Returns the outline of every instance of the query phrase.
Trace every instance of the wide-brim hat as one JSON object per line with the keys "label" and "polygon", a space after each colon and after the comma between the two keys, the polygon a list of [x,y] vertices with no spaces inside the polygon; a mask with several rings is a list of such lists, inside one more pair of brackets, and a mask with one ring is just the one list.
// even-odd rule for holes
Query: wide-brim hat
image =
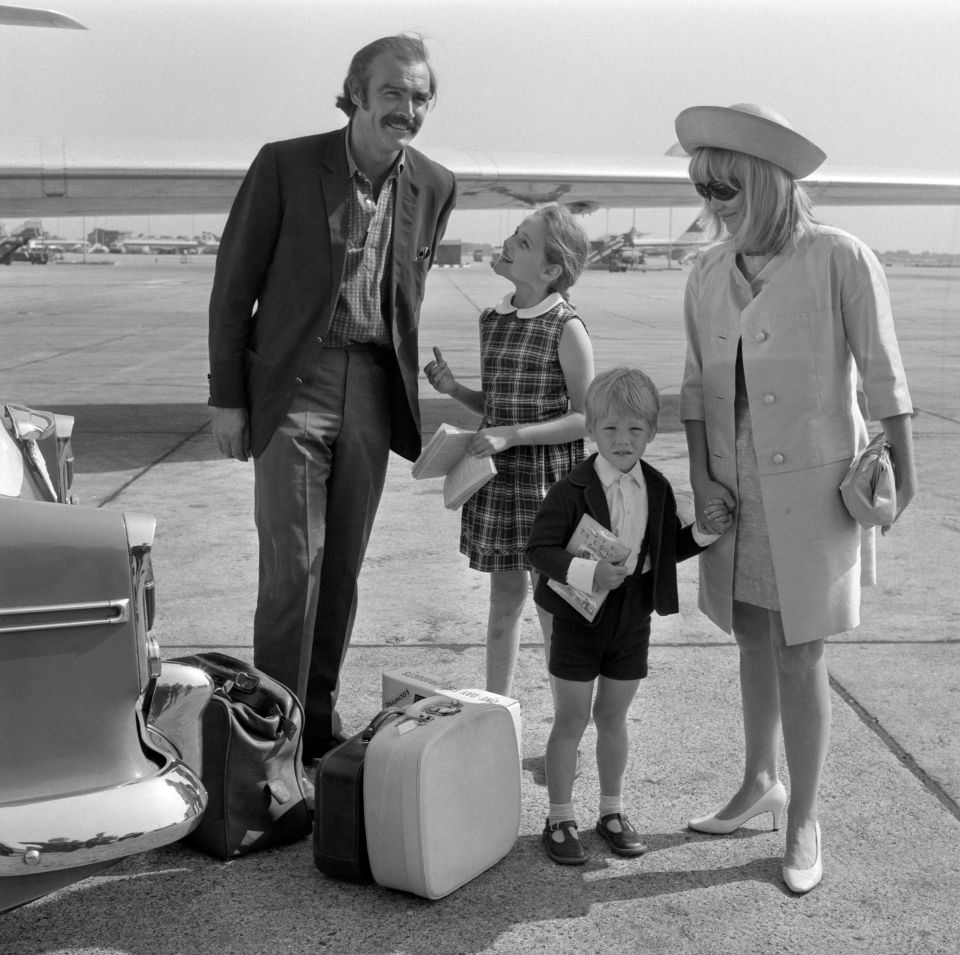
{"label": "wide-brim hat", "polygon": [[713,147],[745,153],[778,165],[794,179],[804,178],[818,168],[826,158],[826,154],[812,142],[796,132],[782,115],[765,106],[743,103],[728,107],[702,106],[686,108],[675,119],[675,128],[680,143],[689,154],[702,147]]}

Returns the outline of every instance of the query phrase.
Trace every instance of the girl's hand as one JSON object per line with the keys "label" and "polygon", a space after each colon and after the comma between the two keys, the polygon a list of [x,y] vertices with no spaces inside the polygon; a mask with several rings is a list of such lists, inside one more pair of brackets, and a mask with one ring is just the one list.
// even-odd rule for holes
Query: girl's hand
{"label": "girl's hand", "polygon": [[723,533],[732,525],[732,516],[730,510],[722,498],[717,497],[709,500],[704,508],[704,521],[698,520],[698,525],[703,532],[708,532],[706,525],[707,521],[720,529],[711,533]]}
{"label": "girl's hand", "polygon": [[605,560],[600,560],[597,565],[594,575],[594,591],[609,591],[620,587],[628,575],[626,568],[623,564],[614,564]]}
{"label": "girl's hand", "polygon": [[453,394],[456,387],[456,380],[447,363],[442,357],[440,349],[434,345],[433,350],[435,359],[424,366],[424,372],[429,382],[438,392],[449,395]]}
{"label": "girl's hand", "polygon": [[[727,488],[706,476],[700,479],[692,479],[697,523],[703,531],[721,535],[731,523],[731,515],[735,507],[735,499]],[[719,505],[723,507],[722,514]]]}
{"label": "girl's hand", "polygon": [[485,429],[477,432],[471,440],[467,447],[467,452],[478,457],[486,457],[503,451],[512,446],[512,428],[505,426]]}

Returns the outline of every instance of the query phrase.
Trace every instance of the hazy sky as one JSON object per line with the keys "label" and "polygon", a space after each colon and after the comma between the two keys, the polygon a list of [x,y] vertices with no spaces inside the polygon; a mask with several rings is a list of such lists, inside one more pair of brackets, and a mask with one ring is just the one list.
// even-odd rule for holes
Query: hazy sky
{"label": "hazy sky", "polygon": [[[439,147],[636,157],[661,155],[674,141],[673,118],[684,106],[755,101],[773,106],[825,150],[832,164],[905,170],[960,171],[960,75],[956,52],[960,30],[960,4],[953,0],[589,0],[107,0],[52,0],[51,6],[84,22],[90,32],[8,28],[0,31],[4,134],[193,141],[237,149],[246,159],[261,142],[342,126],[345,117],[332,105],[353,52],[375,37],[408,29],[426,35],[440,82],[438,103],[415,143],[426,152]],[[825,209],[820,218],[853,231],[876,247],[960,252],[959,208]],[[447,236],[494,242],[518,223],[521,213],[456,213]],[[637,227],[658,232],[680,232],[693,211],[638,210]],[[152,217],[151,232],[188,232],[222,224],[222,218],[200,217],[171,220]],[[585,218],[592,236],[631,225],[634,213],[619,209]],[[80,235],[80,221],[54,220],[44,224],[66,236]],[[109,218],[98,223],[143,231],[147,221]]]}

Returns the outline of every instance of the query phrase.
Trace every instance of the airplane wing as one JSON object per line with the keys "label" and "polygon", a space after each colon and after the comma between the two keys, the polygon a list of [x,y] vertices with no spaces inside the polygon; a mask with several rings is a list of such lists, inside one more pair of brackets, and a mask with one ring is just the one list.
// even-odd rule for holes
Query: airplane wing
{"label": "airplane wing", "polygon": [[0,4],[0,25],[27,26],[86,30],[86,27],[74,19],[70,17],[55,11]]}
{"label": "airplane wing", "polygon": [[[0,140],[0,218],[226,213],[259,144],[225,147],[207,143],[135,143],[12,137]],[[531,208],[548,201],[560,201],[581,214],[605,207],[625,208],[698,206],[700,202],[686,174],[687,159],[673,156],[638,158],[429,150],[431,156],[458,175],[459,209]],[[960,205],[960,176],[823,167],[804,182],[817,205]]]}

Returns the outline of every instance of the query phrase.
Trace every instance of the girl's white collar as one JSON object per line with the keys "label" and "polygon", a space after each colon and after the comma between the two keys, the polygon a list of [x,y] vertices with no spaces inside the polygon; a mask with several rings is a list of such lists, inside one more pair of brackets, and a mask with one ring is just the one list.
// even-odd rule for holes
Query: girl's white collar
{"label": "girl's white collar", "polygon": [[553,292],[540,302],[532,307],[516,309],[512,302],[512,293],[508,293],[494,308],[498,314],[509,314],[515,312],[519,318],[532,318],[545,314],[564,301],[563,296],[557,292]]}

